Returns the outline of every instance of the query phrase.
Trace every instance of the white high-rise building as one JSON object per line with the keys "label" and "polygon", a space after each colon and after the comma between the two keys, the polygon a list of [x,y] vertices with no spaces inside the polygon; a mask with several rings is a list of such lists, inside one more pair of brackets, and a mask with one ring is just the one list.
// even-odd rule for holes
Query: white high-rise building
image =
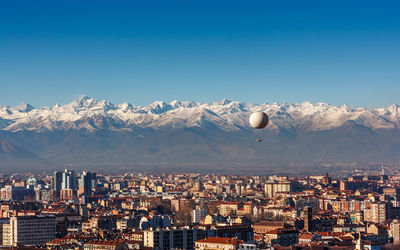
{"label": "white high-rise building", "polygon": [[270,181],[264,184],[264,192],[267,198],[272,198],[277,194],[275,193],[284,192],[293,192],[292,183],[287,181],[281,182]]}
{"label": "white high-rise building", "polygon": [[195,223],[200,223],[201,220],[204,219],[207,214],[207,211],[206,210],[201,208],[196,208],[198,209],[192,210],[192,222]]}
{"label": "white high-rise building", "polygon": [[400,222],[397,220],[393,220],[391,224],[390,223],[390,228],[392,232],[393,242],[394,245],[396,245],[400,244]]}
{"label": "white high-rise building", "polygon": [[62,178],[61,189],[66,190],[72,190],[76,189],[76,176],[75,171],[67,169],[66,168],[62,174]]}

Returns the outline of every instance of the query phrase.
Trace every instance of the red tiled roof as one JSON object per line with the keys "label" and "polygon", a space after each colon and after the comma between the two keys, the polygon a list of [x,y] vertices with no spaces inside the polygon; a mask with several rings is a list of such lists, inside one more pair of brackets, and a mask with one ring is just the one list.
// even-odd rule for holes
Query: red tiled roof
{"label": "red tiled roof", "polygon": [[229,238],[215,237],[210,237],[208,238],[196,241],[196,243],[208,243],[225,244],[234,245],[238,244],[242,244],[244,241],[233,238]]}
{"label": "red tiled roof", "polygon": [[122,239],[117,239],[119,240],[92,240],[86,243],[85,246],[86,244],[95,245],[103,245],[116,246],[126,241]]}
{"label": "red tiled roof", "polygon": [[303,234],[299,236],[299,239],[305,239],[309,240],[314,236],[311,234],[305,233],[307,234]]}

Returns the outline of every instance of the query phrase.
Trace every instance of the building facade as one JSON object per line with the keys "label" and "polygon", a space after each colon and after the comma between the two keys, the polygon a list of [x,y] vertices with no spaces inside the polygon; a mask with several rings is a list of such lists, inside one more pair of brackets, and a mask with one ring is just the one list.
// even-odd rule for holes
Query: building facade
{"label": "building facade", "polygon": [[3,225],[3,245],[8,246],[33,245],[39,245],[44,244],[49,241],[55,238],[56,230],[56,220],[55,216],[15,216],[11,217],[9,223]]}

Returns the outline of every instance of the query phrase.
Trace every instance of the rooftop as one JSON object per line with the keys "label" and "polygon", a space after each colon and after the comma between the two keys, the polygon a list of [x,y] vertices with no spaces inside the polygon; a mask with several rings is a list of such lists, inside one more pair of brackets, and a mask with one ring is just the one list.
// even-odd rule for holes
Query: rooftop
{"label": "rooftop", "polygon": [[207,243],[222,244],[233,245],[240,244],[244,243],[244,241],[233,238],[229,238],[215,237],[210,237],[208,238],[196,241],[196,243]]}

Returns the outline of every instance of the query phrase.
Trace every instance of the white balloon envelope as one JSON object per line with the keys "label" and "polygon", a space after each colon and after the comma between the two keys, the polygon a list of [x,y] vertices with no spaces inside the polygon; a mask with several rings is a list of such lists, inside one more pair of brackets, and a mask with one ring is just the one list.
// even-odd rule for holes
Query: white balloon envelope
{"label": "white balloon envelope", "polygon": [[269,119],[267,115],[263,112],[255,112],[251,114],[249,118],[249,122],[252,127],[256,129],[262,129],[266,127],[268,123]]}

